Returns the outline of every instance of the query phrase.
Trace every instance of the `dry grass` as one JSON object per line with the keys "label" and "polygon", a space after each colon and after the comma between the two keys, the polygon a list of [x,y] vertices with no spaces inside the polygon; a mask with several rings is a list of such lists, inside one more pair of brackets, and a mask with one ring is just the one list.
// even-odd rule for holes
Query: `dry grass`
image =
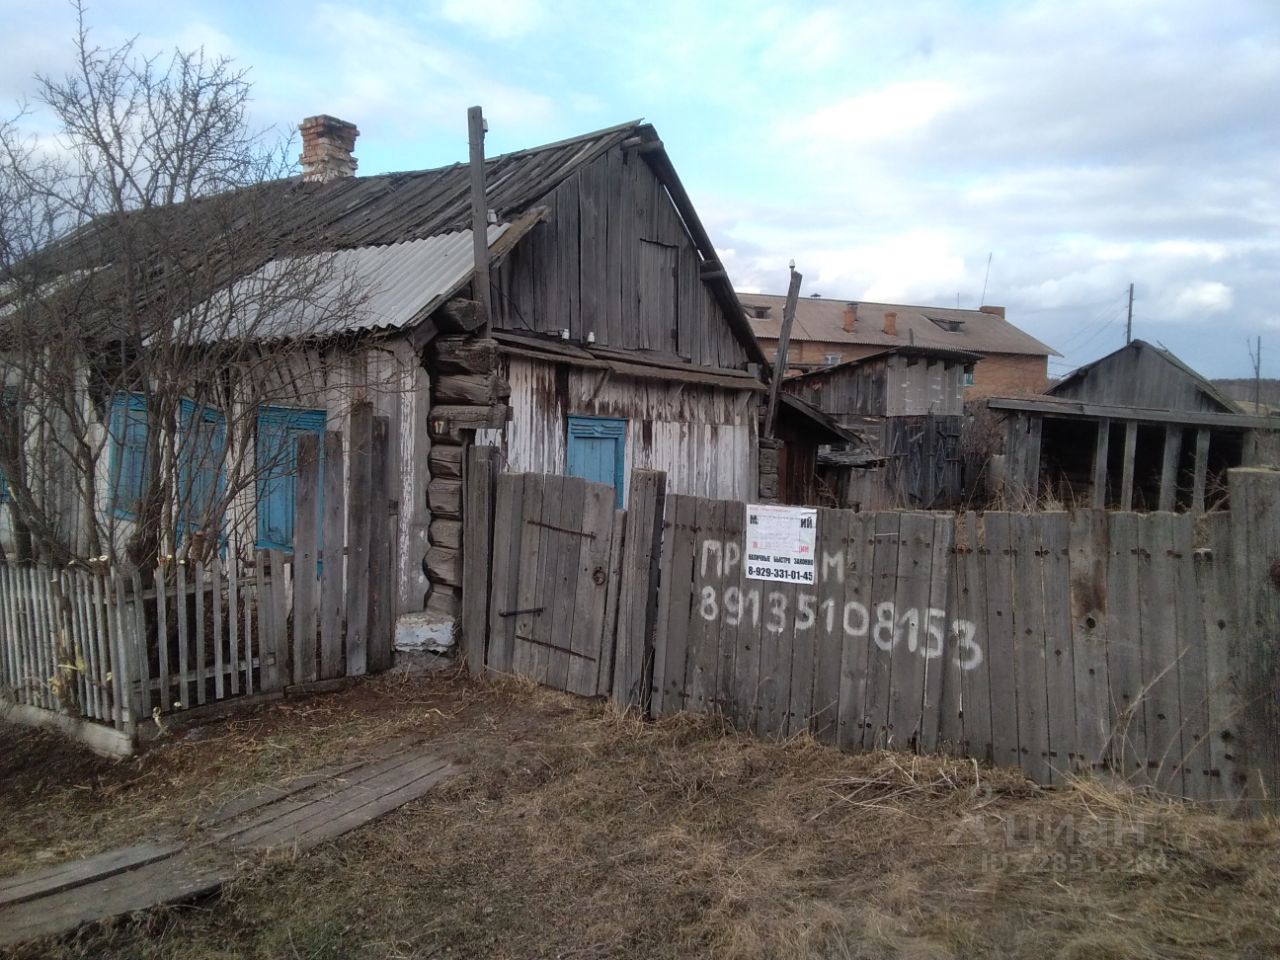
{"label": "dry grass", "polygon": [[532,957],[913,958],[1008,957],[1066,958],[1265,957],[1280,955],[1280,824],[1240,822],[1084,782],[1044,792],[1017,775],[957,760],[884,753],[846,757],[804,739],[781,744],[753,741],[708,718],[680,717],[654,724],[522,685],[382,680],[341,695],[276,708],[210,729],[207,739],[175,742],[117,770],[91,772],[89,788],[65,766],[38,791],[0,796],[6,870],[49,849],[58,857],[177,823],[250,780],[285,776],[406,730],[427,730],[468,762],[466,772],[431,795],[298,861],[258,864],[218,900],[84,932],[76,941],[31,945],[22,957]]}

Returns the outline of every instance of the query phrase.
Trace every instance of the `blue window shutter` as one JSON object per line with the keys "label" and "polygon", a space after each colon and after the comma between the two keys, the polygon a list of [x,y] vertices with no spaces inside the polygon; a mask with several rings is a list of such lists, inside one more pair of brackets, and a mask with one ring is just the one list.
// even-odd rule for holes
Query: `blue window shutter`
{"label": "blue window shutter", "polygon": [[623,504],[626,423],[624,419],[570,416],[568,420],[567,474],[607,485],[614,487],[616,507],[622,508]]}
{"label": "blue window shutter", "polygon": [[[297,437],[311,433],[321,439],[320,457],[323,470],[323,437],[326,420],[325,411],[264,406],[259,409],[257,425],[257,545],[259,549],[277,549],[291,552],[293,547],[294,507],[297,467]],[[316,505],[318,529],[323,506],[322,501]]]}
{"label": "blue window shutter", "polygon": [[221,411],[208,406],[197,407],[193,402],[183,399],[180,406],[180,419],[182,430],[180,441],[179,501],[181,509],[183,527],[193,527],[205,517],[222,495],[225,485],[223,465],[225,449],[225,418]]}
{"label": "blue window shutter", "polygon": [[118,392],[113,396],[109,425],[111,441],[112,510],[116,516],[136,520],[138,507],[145,491],[148,469],[148,417],[144,395]]}

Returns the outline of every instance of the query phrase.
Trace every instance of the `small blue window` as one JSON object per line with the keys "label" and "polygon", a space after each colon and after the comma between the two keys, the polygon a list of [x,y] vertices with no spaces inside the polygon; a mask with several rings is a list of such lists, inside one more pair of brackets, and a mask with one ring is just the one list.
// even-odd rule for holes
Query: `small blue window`
{"label": "small blue window", "polygon": [[[323,470],[323,442],[326,420],[325,411],[264,406],[259,408],[257,423],[256,459],[257,469],[257,548],[262,549],[276,549],[291,552],[293,548],[294,526],[294,505],[297,471],[297,438],[303,435],[314,435],[321,439],[320,454]],[[323,505],[317,502],[318,526]]]}
{"label": "small blue window", "polygon": [[968,371],[963,374],[963,379],[962,386],[966,388],[974,386],[974,374],[972,371]]}
{"label": "small blue window", "polygon": [[179,509],[183,527],[192,528],[207,520],[211,511],[218,507],[225,488],[224,460],[226,428],[224,415],[220,410],[184,399],[180,403],[179,474]]}
{"label": "small blue window", "polygon": [[615,503],[618,508],[623,507],[623,482],[625,466],[625,447],[626,421],[622,419],[578,416],[570,416],[568,420],[567,474],[612,486],[615,491]]}
{"label": "small blue window", "polygon": [[117,392],[113,395],[108,427],[111,444],[111,453],[109,465],[111,480],[111,511],[117,518],[136,519],[140,502],[145,492],[149,472],[148,441],[148,417],[145,395],[138,393]]}

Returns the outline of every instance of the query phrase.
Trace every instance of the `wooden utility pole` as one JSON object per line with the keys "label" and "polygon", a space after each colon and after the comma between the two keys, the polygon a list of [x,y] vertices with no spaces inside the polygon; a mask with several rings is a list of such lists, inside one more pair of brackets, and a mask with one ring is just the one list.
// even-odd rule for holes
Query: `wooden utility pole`
{"label": "wooden utility pole", "polygon": [[1255,385],[1254,390],[1254,397],[1255,415],[1259,415],[1260,409],[1261,387],[1261,338],[1259,334],[1256,341],[1256,350],[1250,347],[1250,357],[1253,364]]}
{"label": "wooden utility pole", "polygon": [[773,438],[781,382],[786,372],[789,341],[802,279],[802,275],[796,271],[794,261],[790,263],[790,283],[782,320],[778,351],[773,370],[764,433],[767,438]]}
{"label": "wooden utility pole", "polygon": [[1126,325],[1126,345],[1132,341],[1133,300],[1134,298],[1134,285],[1131,281],[1129,285],[1128,302],[1128,309]]}
{"label": "wooden utility pole", "polygon": [[475,273],[474,285],[476,301],[480,304],[482,322],[476,333],[481,338],[489,336],[492,317],[490,299],[489,254],[487,238],[488,210],[485,193],[484,156],[484,144],[487,125],[479,105],[468,109],[470,187]]}

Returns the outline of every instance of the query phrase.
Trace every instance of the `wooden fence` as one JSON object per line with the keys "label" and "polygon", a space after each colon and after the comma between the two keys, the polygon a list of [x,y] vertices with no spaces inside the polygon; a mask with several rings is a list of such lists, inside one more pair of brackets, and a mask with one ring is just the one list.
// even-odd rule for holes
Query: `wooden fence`
{"label": "wooden fence", "polygon": [[386,490],[386,420],[373,417],[367,405],[357,405],[350,419],[357,441],[347,455],[349,522],[344,507],[342,435],[299,438],[293,553],[261,549],[241,559],[233,548],[203,562],[165,562],[149,571],[108,568],[56,570],[35,566],[0,566],[0,702],[112,727],[131,740],[142,720],[229,700],[276,693],[288,687],[389,669],[392,661],[393,530]]}
{"label": "wooden fence", "polygon": [[[619,703],[662,716],[679,711],[716,712],[765,737],[806,733],[845,749],[891,748],[950,752],[1018,768],[1045,785],[1082,772],[1107,772],[1172,795],[1226,802],[1277,796],[1280,778],[1280,472],[1233,471],[1231,514],[1113,513],[963,514],[817,510],[815,583],[804,585],[750,579],[742,562],[747,503],[663,495],[661,476],[636,471],[627,513],[588,521],[581,503],[601,493],[573,478],[504,474],[497,483],[492,561],[480,548],[464,560],[493,570],[486,614],[475,613],[463,637],[470,661],[581,693],[610,693]],[[597,668],[595,685],[564,681],[583,657]]]}

